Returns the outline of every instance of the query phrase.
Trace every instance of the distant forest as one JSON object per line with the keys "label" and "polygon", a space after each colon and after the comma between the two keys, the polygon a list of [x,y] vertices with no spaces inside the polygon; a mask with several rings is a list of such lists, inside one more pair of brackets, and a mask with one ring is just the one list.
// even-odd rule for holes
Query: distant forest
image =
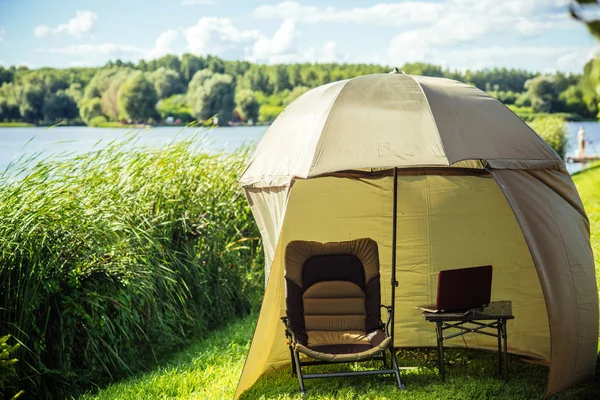
{"label": "distant forest", "polygon": [[[156,60],[133,62],[112,61],[101,67],[56,69],[52,68],[30,69],[23,67],[0,68],[0,122],[23,122],[41,125],[50,125],[62,122],[75,125],[103,126],[114,121],[133,123],[151,123],[205,121],[216,115],[220,124],[270,122],[293,100],[311,88],[330,82],[373,73],[388,73],[392,67],[369,64],[310,64],[264,65],[241,61],[230,61],[211,56],[202,57],[190,54],[180,56],[167,55]],[[455,79],[475,86],[491,94],[527,120],[543,113],[561,113],[569,119],[593,119],[597,118],[599,97],[592,83],[598,60],[591,60],[580,74],[567,74],[559,72],[549,75],[517,69],[495,68],[491,69],[459,71],[423,63],[412,63],[399,67],[406,73]]]}

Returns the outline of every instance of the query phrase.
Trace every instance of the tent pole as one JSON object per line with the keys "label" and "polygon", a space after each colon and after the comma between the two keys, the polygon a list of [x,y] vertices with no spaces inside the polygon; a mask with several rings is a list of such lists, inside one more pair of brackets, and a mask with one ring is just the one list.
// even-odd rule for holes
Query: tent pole
{"label": "tent pole", "polygon": [[391,264],[392,268],[391,289],[391,296],[392,300],[391,305],[392,310],[391,321],[391,348],[394,349],[394,330],[395,308],[395,290],[398,285],[398,281],[396,279],[396,247],[397,237],[396,233],[397,229],[397,196],[398,174],[398,168],[394,166],[393,180],[394,178],[393,187],[393,198],[392,231],[392,260]]}

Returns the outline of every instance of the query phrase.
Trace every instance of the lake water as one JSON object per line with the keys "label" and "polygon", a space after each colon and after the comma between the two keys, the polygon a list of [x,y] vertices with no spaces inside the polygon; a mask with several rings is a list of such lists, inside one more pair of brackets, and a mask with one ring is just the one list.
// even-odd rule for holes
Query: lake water
{"label": "lake water", "polygon": [[[114,140],[126,140],[132,131],[125,129],[74,127],[55,127],[50,129],[46,128],[35,127],[33,128],[0,128],[0,171],[4,170],[11,162],[22,156],[27,157],[40,153],[43,158],[51,156],[64,156],[92,151],[106,145]],[[196,139],[209,151],[216,152],[231,152],[245,145],[251,145],[258,142],[266,130],[266,126],[254,127],[222,127],[209,130],[197,128],[161,127],[146,129],[134,130],[138,134],[136,145],[143,146],[160,146],[171,141],[196,135]],[[569,122],[568,127],[568,155],[574,155],[577,148],[576,134],[580,126],[585,127],[588,144],[585,151],[589,154],[600,154],[600,124],[596,122]],[[568,168],[571,173],[580,170],[586,166],[579,164],[568,164]]]}

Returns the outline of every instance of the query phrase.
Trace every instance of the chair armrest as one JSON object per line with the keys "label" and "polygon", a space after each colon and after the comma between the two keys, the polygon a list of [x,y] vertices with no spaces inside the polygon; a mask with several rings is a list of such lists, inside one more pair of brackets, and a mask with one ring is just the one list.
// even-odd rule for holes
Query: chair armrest
{"label": "chair armrest", "polygon": [[390,337],[389,328],[392,318],[392,316],[394,311],[392,306],[381,305],[381,307],[386,309],[388,313],[387,321],[385,323],[383,327],[384,327],[385,332],[386,336]]}
{"label": "chair armrest", "polygon": [[281,317],[281,319],[285,327],[285,334],[288,339],[292,340],[293,343],[296,343],[296,336],[291,327],[287,316],[283,316],[285,317]]}

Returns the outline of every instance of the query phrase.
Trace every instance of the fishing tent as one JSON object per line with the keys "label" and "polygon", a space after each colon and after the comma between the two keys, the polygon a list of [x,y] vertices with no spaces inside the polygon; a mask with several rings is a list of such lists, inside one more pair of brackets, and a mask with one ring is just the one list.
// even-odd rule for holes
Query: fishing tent
{"label": "fishing tent", "polygon": [[[287,107],[266,132],[240,180],[262,235],[266,261],[267,288],[255,333],[236,393],[236,398],[265,372],[290,363],[281,316],[285,315],[284,250],[291,240],[342,241],[368,237],[378,242],[381,266],[382,303],[395,305],[395,347],[436,346],[435,331],[413,306],[434,302],[439,270],[491,264],[494,268],[491,300],[511,300],[515,320],[508,322],[509,352],[538,359],[549,365],[548,394],[555,393],[593,376],[598,342],[598,296],[587,216],[575,187],[560,157],[534,132],[505,106],[477,88],[451,80],[394,73],[362,76],[321,86],[304,94]],[[495,350],[495,339],[481,335],[465,336],[468,347]],[[392,301],[391,277],[393,264],[399,284]],[[464,346],[462,340],[449,340],[446,345]],[[394,236],[392,230],[394,216],[398,225]],[[392,261],[392,246],[397,252]]]}

